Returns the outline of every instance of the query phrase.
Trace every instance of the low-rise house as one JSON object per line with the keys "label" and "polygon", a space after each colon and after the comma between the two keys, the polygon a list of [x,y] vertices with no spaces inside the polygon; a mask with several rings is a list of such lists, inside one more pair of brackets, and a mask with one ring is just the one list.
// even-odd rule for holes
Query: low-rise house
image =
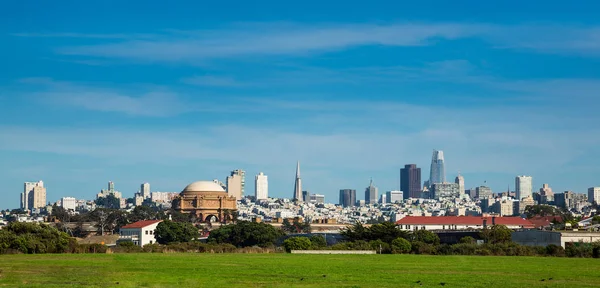
{"label": "low-rise house", "polygon": [[131,241],[135,244],[141,247],[148,244],[154,244],[157,242],[155,236],[155,231],[158,225],[163,220],[143,220],[121,227],[119,234],[120,234],[119,241]]}

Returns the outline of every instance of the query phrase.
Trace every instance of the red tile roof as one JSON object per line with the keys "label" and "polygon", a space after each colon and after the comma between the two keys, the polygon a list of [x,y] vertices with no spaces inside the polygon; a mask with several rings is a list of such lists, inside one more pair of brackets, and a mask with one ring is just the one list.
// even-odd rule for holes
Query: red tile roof
{"label": "red tile roof", "polygon": [[[483,219],[487,220],[487,225],[492,225],[492,217],[463,216],[407,216],[396,222],[396,224],[413,225],[483,225]],[[511,226],[521,226],[525,228],[533,228],[534,226],[531,221],[518,217],[495,217],[495,224]]]}
{"label": "red tile roof", "polygon": [[534,217],[529,219],[529,221],[533,223],[536,228],[543,227],[547,227],[551,226],[553,220],[557,220],[560,224],[562,221],[562,217],[560,216],[536,216]]}
{"label": "red tile roof", "polygon": [[163,221],[161,220],[142,220],[144,221],[140,221],[121,227],[121,229],[138,228],[142,228],[158,223]]}

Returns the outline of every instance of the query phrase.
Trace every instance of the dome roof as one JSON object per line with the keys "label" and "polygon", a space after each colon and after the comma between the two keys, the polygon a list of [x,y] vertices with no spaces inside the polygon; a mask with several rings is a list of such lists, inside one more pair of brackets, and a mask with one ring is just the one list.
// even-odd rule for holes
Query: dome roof
{"label": "dome roof", "polygon": [[182,192],[225,192],[225,190],[218,184],[212,181],[198,181],[190,184],[185,187]]}

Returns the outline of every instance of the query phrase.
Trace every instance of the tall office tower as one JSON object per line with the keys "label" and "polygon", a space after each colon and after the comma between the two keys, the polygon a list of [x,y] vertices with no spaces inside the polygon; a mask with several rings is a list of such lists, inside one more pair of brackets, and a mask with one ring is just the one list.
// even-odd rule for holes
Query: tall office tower
{"label": "tall office tower", "polygon": [[321,194],[310,194],[308,200],[308,202],[316,204],[324,204],[325,202],[324,197],[325,199],[325,196]]}
{"label": "tall office tower", "polygon": [[145,199],[151,198],[150,197],[150,184],[148,183],[145,183],[141,184],[141,196]]}
{"label": "tall office tower", "polygon": [[377,202],[377,197],[378,191],[377,187],[373,186],[373,182],[371,178],[369,186],[365,189],[365,203],[368,204],[376,204]]}
{"label": "tall office tower", "polygon": [[294,192],[292,200],[297,200],[295,201],[301,202],[303,201],[302,196],[302,184],[300,174],[300,165],[298,160],[297,165],[295,180],[294,187]]}
{"label": "tall office tower", "polygon": [[388,203],[387,200],[387,195],[386,193],[382,193],[379,198],[379,199],[378,203],[380,204],[384,204]]}
{"label": "tall office tower", "polygon": [[476,198],[483,199],[491,197],[493,193],[490,187],[484,186],[478,186],[480,187],[476,187]]}
{"label": "tall office tower", "polygon": [[[21,196],[21,203],[20,208],[23,210],[30,210],[34,208],[38,208],[45,207],[46,197],[46,192],[43,181],[39,180],[41,181],[35,182],[24,182],[24,190]],[[35,194],[36,194],[35,187],[39,187],[37,191],[37,203],[38,205],[42,199],[42,205],[38,207],[34,207],[36,199]]]}
{"label": "tall office tower", "polygon": [[519,200],[532,196],[532,177],[530,176],[517,176],[515,179],[516,194],[517,200]]}
{"label": "tall office tower", "polygon": [[256,200],[264,200],[268,198],[268,177],[262,172],[259,173],[259,174],[255,176],[255,196]]}
{"label": "tall office tower", "polygon": [[459,188],[459,194],[461,195],[465,194],[465,190],[464,177],[459,173],[457,177],[455,179],[455,183],[458,184]]}
{"label": "tall office tower", "polygon": [[400,185],[401,189],[399,190],[403,191],[403,195],[404,199],[413,198],[420,198],[421,190],[421,168],[417,168],[416,164],[408,164],[403,168],[401,170],[400,174],[401,181]]}
{"label": "tall office tower", "polygon": [[[575,195],[576,194],[571,191],[566,191],[563,193],[559,193],[555,194],[555,205],[559,207],[567,209],[571,209],[575,207]],[[589,193],[589,188],[588,191]]]}
{"label": "tall office tower", "polygon": [[546,203],[554,201],[554,194],[551,187],[550,188],[549,184],[543,184],[542,188],[540,188],[540,204],[546,204]]}
{"label": "tall office tower", "polygon": [[356,204],[356,190],[352,189],[341,189],[340,192],[339,200],[339,204],[344,207],[354,207]]}
{"label": "tall office tower", "polygon": [[230,196],[234,196],[237,200],[241,200],[244,194],[245,184],[245,171],[239,169],[235,169],[237,170],[231,171],[230,177],[229,175],[226,180],[227,186],[227,192]]}
{"label": "tall office tower", "polygon": [[459,184],[455,183],[436,183],[432,185],[430,196],[431,194],[431,198],[438,200],[442,200],[444,199],[449,200],[458,198],[463,194],[459,194]]}
{"label": "tall office tower", "polygon": [[305,190],[306,191],[302,191],[302,198],[301,198],[303,202],[310,202],[311,196],[310,192]]}
{"label": "tall office tower", "polygon": [[446,181],[445,175],[444,156],[443,151],[434,150],[433,153],[432,157],[430,173],[429,186],[432,186],[433,184],[440,183],[445,183]]}
{"label": "tall office tower", "polygon": [[588,189],[588,201],[593,204],[594,202],[598,204],[600,204],[600,187],[592,187]]}
{"label": "tall office tower", "polygon": [[114,193],[114,182],[110,181],[108,183],[108,190],[110,193]]}
{"label": "tall office tower", "polygon": [[386,199],[387,203],[391,203],[402,202],[403,200],[403,192],[401,191],[387,191],[386,194]]}

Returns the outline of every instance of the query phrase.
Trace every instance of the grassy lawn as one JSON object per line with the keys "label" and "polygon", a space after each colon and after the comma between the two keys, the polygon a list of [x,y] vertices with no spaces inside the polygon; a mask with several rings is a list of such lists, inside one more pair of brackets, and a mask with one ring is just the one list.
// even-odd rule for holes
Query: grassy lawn
{"label": "grassy lawn", "polygon": [[77,255],[62,254],[58,255],[0,255],[0,287],[218,287],[443,287],[600,287],[600,259],[509,257],[393,255],[302,255],[280,254],[127,254]]}

